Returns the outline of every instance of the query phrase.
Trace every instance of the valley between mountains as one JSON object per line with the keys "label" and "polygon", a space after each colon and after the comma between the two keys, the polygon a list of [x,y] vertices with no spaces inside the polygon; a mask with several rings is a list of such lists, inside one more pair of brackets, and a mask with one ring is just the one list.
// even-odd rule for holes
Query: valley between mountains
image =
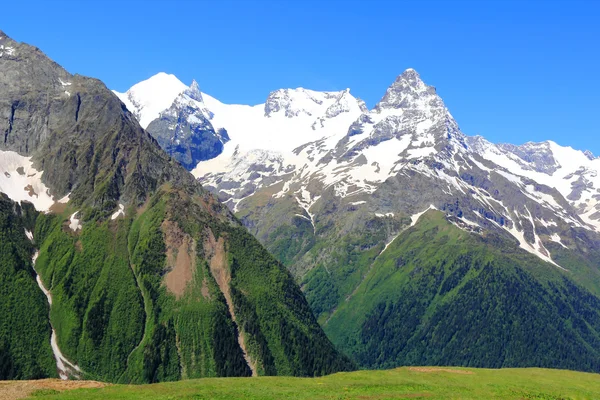
{"label": "valley between mountains", "polygon": [[600,372],[600,157],[554,143],[498,144],[464,134],[438,94],[412,68],[401,73],[371,110],[348,90],[321,92],[301,88],[273,90],[260,105],[225,104],[202,92],[196,80],[189,87],[172,75],[160,73],[122,93],[111,91],[99,80],[69,73],[37,48],[15,41],[0,31],[0,244],[0,366],[0,379],[79,378],[119,383],[151,383],[195,378],[281,375],[310,377],[358,369],[394,368],[399,366],[538,367]]}

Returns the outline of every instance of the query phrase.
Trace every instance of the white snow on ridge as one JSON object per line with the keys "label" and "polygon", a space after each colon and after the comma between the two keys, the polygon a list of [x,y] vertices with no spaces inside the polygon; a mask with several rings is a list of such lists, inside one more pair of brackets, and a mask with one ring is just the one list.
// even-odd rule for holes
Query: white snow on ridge
{"label": "white snow on ridge", "polygon": [[118,207],[119,207],[117,211],[111,215],[111,220],[114,220],[121,216],[123,216],[125,215],[124,210],[124,206],[123,204],[119,204]]}
{"label": "white snow on ridge", "polygon": [[38,211],[48,211],[55,202],[53,198],[49,193],[49,189],[42,183],[41,179],[43,172],[38,171],[34,168],[30,157],[25,157],[11,151],[0,151],[0,192],[4,193],[15,202],[27,201],[32,203]]}
{"label": "white snow on ridge", "polygon": [[316,230],[314,214],[310,212],[310,209],[315,202],[321,197],[319,196],[313,197],[311,193],[307,189],[302,189],[300,193],[300,197],[296,196],[297,203],[304,209],[307,214],[308,214],[309,218],[307,218],[311,223],[313,227],[313,232],[316,232]]}
{"label": "white snow on ridge", "polygon": [[428,208],[421,212],[415,214],[411,216],[411,227],[415,225],[418,221],[420,217],[428,211],[431,210],[437,210],[437,209],[434,205],[430,205]]}
{"label": "white snow on ridge", "polygon": [[58,203],[65,204],[69,202],[71,193],[68,193],[67,195],[57,201]]}
{"label": "white snow on ridge", "polygon": [[567,246],[563,244],[560,236],[556,233],[555,233],[551,235],[550,240],[559,244],[563,247],[565,248],[569,248]]}
{"label": "white snow on ridge", "polygon": [[81,221],[78,219],[76,217],[79,212],[77,211],[71,215],[70,218],[69,223],[69,227],[72,231],[76,232],[76,231],[81,229],[82,227]]}
{"label": "white snow on ridge", "polygon": [[[503,229],[512,235],[519,243],[519,247],[547,262],[561,269],[566,271],[566,269],[557,264],[551,257],[550,252],[546,249],[537,233],[533,217],[528,209],[526,209],[528,214],[527,216],[523,216],[515,211],[512,214],[502,201],[498,200],[493,200],[497,203],[505,210],[501,213],[512,223],[510,227],[506,224],[501,225],[492,219],[488,219],[483,215],[480,216],[486,219],[500,228]],[[525,230],[521,231],[517,228],[515,220],[520,217],[525,219],[531,223],[535,241],[533,244],[528,242],[525,237]],[[543,225],[545,224],[540,221]]]}
{"label": "white snow on ridge", "polygon": [[144,81],[138,83],[130,88],[127,92],[123,93],[113,91],[127,107],[129,111],[135,114],[141,126],[145,129],[154,119],[158,118],[160,113],[170,107],[179,94],[188,88],[174,75],[161,72]]}
{"label": "white snow on ridge", "polygon": [[[336,92],[317,92],[300,88],[288,91],[289,101],[294,103],[293,111],[299,114],[294,116],[286,116],[284,109],[267,115],[265,111],[265,104],[251,106],[222,103],[209,95],[203,94],[204,104],[214,115],[211,122],[215,128],[226,128],[231,141],[225,144],[225,151],[220,157],[231,157],[236,148],[241,152],[245,152],[258,149],[276,152],[291,152],[298,146],[324,138],[341,131],[345,134],[349,126],[361,113],[359,102],[346,91]],[[327,110],[339,102],[343,101],[347,106],[349,110],[331,117],[326,116]]]}
{"label": "white snow on ridge", "polygon": [[[336,92],[320,92],[302,88],[277,90],[271,93],[264,104],[251,105],[224,104],[211,96],[200,92],[195,82],[188,88],[174,76],[160,73],[145,81],[138,83],[125,93],[116,93],[145,127],[173,104],[182,92],[193,91],[200,95],[202,104],[198,105],[203,110],[215,129],[225,128],[231,141],[225,143],[223,153],[213,159],[201,162],[191,172],[205,184],[215,186],[217,181],[246,182],[249,178],[260,188],[263,184],[252,166],[264,167],[263,162],[269,164],[270,171],[260,171],[259,176],[279,177],[290,172],[299,173],[293,179],[302,185],[314,178],[321,180],[325,188],[334,187],[336,194],[341,197],[373,192],[377,185],[404,168],[398,161],[426,157],[434,153],[435,138],[428,130],[442,118],[451,119],[440,98],[416,76],[416,86],[412,88],[411,78],[401,84],[408,84],[414,92],[408,93],[406,98],[390,100],[403,102],[402,108],[382,108],[369,112],[362,101],[352,96],[349,89]],[[362,141],[367,141],[381,129],[413,130],[417,136],[408,134],[371,145],[361,144],[361,150],[354,156],[322,163],[321,158],[335,150],[340,140],[347,140],[346,151]],[[363,114],[367,115],[363,133],[347,137],[348,129]],[[233,192],[229,201],[237,204],[240,200]],[[407,70],[408,75],[416,75],[415,71]]]}
{"label": "white snow on ridge", "polygon": [[[520,177],[528,178],[540,184],[548,186],[557,190],[577,208],[581,206],[586,206],[588,202],[595,202],[592,197],[598,194],[597,190],[600,189],[600,158],[591,159],[583,152],[567,146],[562,146],[552,141],[540,143],[529,143],[521,147],[543,147],[554,160],[555,164],[550,166],[554,168],[554,172],[540,172],[535,169],[533,163],[529,163],[517,156],[482,138],[478,138],[478,144],[476,150],[480,155],[511,172],[495,171],[516,183],[521,183]],[[531,184],[524,187],[527,192],[554,208],[563,208],[549,195],[535,191]],[[587,218],[586,211],[579,216],[588,224],[600,232],[600,221]],[[578,199],[573,197],[575,187],[583,187]]]}
{"label": "white snow on ridge", "polygon": [[[348,91],[332,92],[316,92],[300,88],[285,90],[285,98],[281,107],[288,105],[288,109],[274,107],[272,96],[268,99],[270,110],[267,114],[266,104],[251,106],[223,104],[209,95],[203,94],[204,104],[213,113],[211,122],[216,129],[225,128],[231,140],[225,144],[223,153],[211,160],[200,162],[192,172],[197,177],[201,178],[221,173],[223,180],[242,182],[249,176],[253,165],[266,166],[272,170],[260,172],[263,176],[280,176],[293,172],[297,173],[295,179],[305,180],[316,174],[329,179],[323,183],[327,186],[336,184],[336,191],[345,194],[349,186],[342,181],[349,175],[343,172],[343,166],[332,163],[325,165],[318,165],[320,159],[329,151],[346,135],[348,128],[362,112],[360,101],[351,96]],[[297,149],[300,145],[305,145],[303,149]],[[210,184],[211,178],[204,182]],[[288,190],[289,186],[285,186],[284,191]]]}
{"label": "white snow on ridge", "polygon": [[380,213],[375,213],[375,216],[379,218],[392,217],[394,217],[395,214],[393,212],[389,212],[384,214]]}

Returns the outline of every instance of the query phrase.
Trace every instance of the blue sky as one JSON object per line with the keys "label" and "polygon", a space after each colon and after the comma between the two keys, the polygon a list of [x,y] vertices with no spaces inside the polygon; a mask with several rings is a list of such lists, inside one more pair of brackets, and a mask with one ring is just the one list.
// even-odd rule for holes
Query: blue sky
{"label": "blue sky", "polygon": [[379,100],[396,76],[409,67],[415,68],[427,83],[436,87],[464,132],[471,135],[480,134],[492,141],[518,143],[549,139],[600,155],[600,77],[600,1],[415,1],[268,0],[212,1],[90,1],[28,1],[3,4],[0,19],[0,28],[14,39],[36,45],[71,72],[100,78],[111,88],[123,91],[133,84],[160,71],[172,73],[188,84],[195,77],[203,90],[225,102],[255,104],[263,102],[271,90],[298,86],[318,90],[340,90],[346,88],[372,106]]}

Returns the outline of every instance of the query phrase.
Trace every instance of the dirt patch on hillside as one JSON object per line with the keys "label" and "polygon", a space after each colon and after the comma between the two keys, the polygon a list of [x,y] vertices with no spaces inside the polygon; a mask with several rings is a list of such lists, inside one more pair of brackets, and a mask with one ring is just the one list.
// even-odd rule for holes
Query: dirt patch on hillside
{"label": "dirt patch on hillside", "polygon": [[203,245],[206,258],[209,260],[210,270],[218,285],[225,296],[231,302],[231,298],[229,292],[229,285],[231,278],[230,272],[227,263],[225,248],[225,240],[221,237],[217,240],[211,230],[209,231]]}
{"label": "dirt patch on hillside", "polygon": [[164,283],[169,291],[173,293],[178,300],[182,296],[185,291],[187,284],[192,281],[194,272],[196,267],[196,242],[188,235],[181,230],[176,223],[165,220],[161,226],[165,239],[168,272],[166,274],[164,278]]}
{"label": "dirt patch on hillside", "polygon": [[95,381],[81,381],[73,380],[65,381],[57,379],[44,379],[42,380],[12,381],[0,381],[0,399],[7,400],[15,400],[25,398],[29,396],[34,392],[40,390],[52,390],[61,391],[88,388],[101,388],[108,385],[104,383]]}
{"label": "dirt patch on hillside", "polygon": [[439,372],[443,372],[461,374],[471,375],[475,373],[474,372],[466,370],[453,369],[447,368],[423,367],[408,367],[408,370],[417,372],[430,373]]}
{"label": "dirt patch on hillside", "polygon": [[66,209],[67,207],[67,203],[65,203],[55,202],[49,209],[50,213],[58,214],[62,214]]}

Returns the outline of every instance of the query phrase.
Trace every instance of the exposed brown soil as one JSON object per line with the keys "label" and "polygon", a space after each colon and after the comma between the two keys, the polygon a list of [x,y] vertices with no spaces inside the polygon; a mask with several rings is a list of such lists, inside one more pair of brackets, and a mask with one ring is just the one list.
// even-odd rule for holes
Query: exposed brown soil
{"label": "exposed brown soil", "polygon": [[206,258],[210,260],[209,263],[210,270],[226,300],[233,321],[238,327],[238,342],[243,352],[246,361],[252,372],[252,376],[257,376],[257,372],[256,363],[252,361],[248,352],[245,342],[244,333],[241,327],[237,322],[233,302],[231,297],[230,288],[231,275],[227,260],[225,248],[225,241],[221,236],[217,241],[210,229],[203,245]]}
{"label": "exposed brown soil", "polygon": [[0,381],[0,399],[7,400],[15,400],[25,398],[32,394],[34,391],[47,389],[61,391],[85,388],[101,388],[108,385],[105,383],[94,381],[83,381],[71,380],[65,381],[57,379],[45,379],[41,380],[11,381]]}
{"label": "exposed brown soil", "polygon": [[66,210],[67,204],[65,203],[56,202],[50,207],[49,211],[52,213],[57,214],[61,214]]}
{"label": "exposed brown soil", "polygon": [[210,261],[210,268],[211,272],[226,298],[231,299],[229,288],[229,285],[231,278],[230,272],[226,260],[226,254],[224,246],[225,243],[223,238],[221,237],[217,240],[211,230],[204,242],[204,248],[205,254]]}
{"label": "exposed brown soil", "polygon": [[474,372],[466,370],[453,369],[447,368],[424,367],[409,367],[407,368],[411,371],[427,373],[442,372],[471,375],[475,373]]}
{"label": "exposed brown soil", "polygon": [[30,197],[34,197],[34,196],[38,197],[38,195],[35,191],[32,185],[28,185],[24,187],[24,190],[27,192]]}
{"label": "exposed brown soil", "polygon": [[194,272],[196,267],[196,242],[188,235],[181,230],[176,223],[166,220],[160,225],[165,236],[165,242],[167,249],[167,267],[169,270],[164,278],[164,282],[168,290],[174,294],[179,299],[184,293],[188,283],[192,281]]}

